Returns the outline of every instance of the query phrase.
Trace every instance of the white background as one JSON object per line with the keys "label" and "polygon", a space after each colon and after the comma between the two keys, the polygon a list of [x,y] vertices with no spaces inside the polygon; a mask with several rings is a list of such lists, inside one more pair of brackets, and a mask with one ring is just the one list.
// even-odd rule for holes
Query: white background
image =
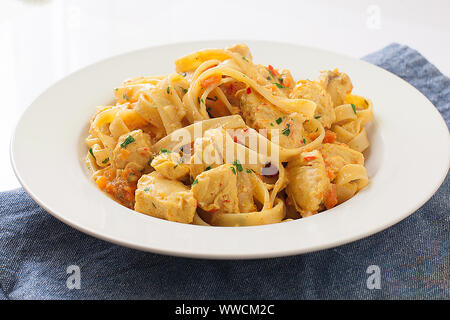
{"label": "white background", "polygon": [[[163,1],[119,0],[0,0],[0,83],[1,101],[0,134],[0,191],[19,187],[9,161],[9,143],[12,130],[21,113],[45,88],[69,73],[101,59],[124,52],[149,46],[181,41],[215,39],[254,39],[283,41],[323,48],[355,57],[360,57],[382,48],[393,41],[408,45],[418,50],[445,74],[450,76],[450,0],[409,1],[403,0],[323,0],[315,1],[259,0],[204,0],[192,1],[170,0]],[[49,149],[35,157],[51,156],[51,141],[49,141]],[[64,99],[60,106],[64,109]]]}

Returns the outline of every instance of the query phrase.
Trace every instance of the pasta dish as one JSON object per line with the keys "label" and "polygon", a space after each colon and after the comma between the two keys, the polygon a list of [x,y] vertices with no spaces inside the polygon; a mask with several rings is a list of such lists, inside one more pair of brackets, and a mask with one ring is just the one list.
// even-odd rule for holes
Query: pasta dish
{"label": "pasta dish", "polygon": [[348,75],[337,70],[322,71],[316,80],[294,80],[290,71],[254,63],[249,48],[241,43],[225,49],[206,49],[189,54],[175,61],[176,72],[166,75],[137,77],[125,81],[113,90],[115,101],[112,105],[98,106],[90,122],[89,136],[85,139],[88,147],[86,159],[87,166],[97,186],[117,202],[138,212],[162,219],[189,224],[219,226],[247,226],[269,224],[304,218],[331,208],[351,198],[369,183],[362,152],[370,146],[365,127],[373,118],[373,106],[370,100],[352,93],[353,85]]}

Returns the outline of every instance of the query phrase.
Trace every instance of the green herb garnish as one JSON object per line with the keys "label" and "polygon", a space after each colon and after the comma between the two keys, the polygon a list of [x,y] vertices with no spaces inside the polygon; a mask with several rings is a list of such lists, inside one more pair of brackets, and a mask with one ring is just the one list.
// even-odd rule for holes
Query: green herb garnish
{"label": "green herb garnish", "polygon": [[282,122],[282,118],[280,116],[277,120],[276,118],[276,123],[279,124]]}
{"label": "green herb garnish", "polygon": [[232,172],[236,175],[236,171],[234,167],[231,167]]}
{"label": "green herb garnish", "polygon": [[207,166],[205,169],[205,171],[207,171],[211,169],[211,166]]}
{"label": "green herb garnish", "polygon": [[166,90],[167,94],[171,93],[170,92],[170,86],[168,86]]}
{"label": "green herb garnish", "polygon": [[92,147],[90,147],[89,150],[89,152],[94,159],[96,159],[93,153]]}
{"label": "green herb garnish", "polygon": [[184,92],[182,93],[187,93],[188,91],[188,90],[182,87],[179,88]]}
{"label": "green herb garnish", "polygon": [[274,82],[273,84],[275,84],[278,88],[282,89],[280,88],[286,88],[286,87],[279,83]]}
{"label": "green herb garnish", "polygon": [[304,137],[302,141],[304,145],[305,143],[306,145],[306,139]]}
{"label": "green herb garnish", "polygon": [[105,164],[109,161],[109,157],[105,159],[101,162],[104,164]]}
{"label": "green herb garnish", "polygon": [[235,160],[233,163],[233,164],[239,172],[242,172],[243,170],[242,166],[239,160]]}
{"label": "green herb garnish", "polygon": [[148,187],[147,187],[143,189],[145,190],[143,191],[147,192],[151,189]]}
{"label": "green herb garnish", "polygon": [[173,151],[168,150],[164,148],[163,147],[160,151],[160,153],[170,153]]}
{"label": "green herb garnish", "polygon": [[356,114],[356,108],[354,104],[351,104],[352,108],[354,113]]}
{"label": "green herb garnish", "polygon": [[244,55],[243,57],[242,55],[242,59],[248,62],[249,62]]}
{"label": "green herb garnish", "polygon": [[319,116],[315,116],[314,118],[317,119],[321,118],[321,115],[317,115]]}
{"label": "green herb garnish", "polygon": [[252,172],[253,171],[247,168],[246,171],[247,173],[251,174]]}
{"label": "green herb garnish", "polygon": [[127,145],[135,141],[135,140],[132,136],[128,136],[120,146],[122,147],[120,148],[126,148]]}
{"label": "green herb garnish", "polygon": [[282,134],[286,136],[289,136],[290,134],[290,123],[289,125],[288,123],[286,128],[282,130]]}
{"label": "green herb garnish", "polygon": [[192,186],[198,183],[198,179],[195,179],[192,184]]}

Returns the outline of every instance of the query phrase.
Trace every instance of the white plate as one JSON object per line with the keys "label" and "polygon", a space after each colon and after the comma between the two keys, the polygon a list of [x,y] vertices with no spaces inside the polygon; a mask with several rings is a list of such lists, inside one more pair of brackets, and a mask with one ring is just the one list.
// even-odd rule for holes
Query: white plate
{"label": "white plate", "polygon": [[315,78],[320,70],[337,67],[350,75],[355,88],[354,92],[372,99],[374,106],[374,119],[368,130],[371,146],[366,155],[371,184],[352,199],[330,210],[305,219],[264,226],[231,228],[223,227],[206,227],[169,222],[141,214],[125,208],[102,193],[88,178],[83,161],[87,148],[84,143],[88,128],[88,122],[96,106],[111,101],[113,88],[127,78],[143,75],[156,75],[174,71],[174,60],[183,55],[206,47],[226,47],[236,41],[208,41],[160,46],[128,53],[101,61],[72,74],[50,87],[28,107],[17,125],[11,144],[11,156],[13,167],[20,182],[33,199],[55,217],[81,231],[102,239],[137,249],[172,255],[208,258],[255,258],[293,255],[332,247],[360,239],[380,231],[404,219],[427,201],[442,183],[449,166],[449,132],[440,114],[424,96],[410,85],[387,71],[362,61],[320,50],[288,44],[256,41],[245,41],[252,51],[255,62],[290,69],[295,78]]}

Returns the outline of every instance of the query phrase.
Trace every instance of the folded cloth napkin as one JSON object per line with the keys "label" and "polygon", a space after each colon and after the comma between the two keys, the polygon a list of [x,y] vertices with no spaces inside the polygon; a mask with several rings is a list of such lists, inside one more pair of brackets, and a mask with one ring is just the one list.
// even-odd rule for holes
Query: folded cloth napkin
{"label": "folded cloth napkin", "polygon": [[[268,259],[240,261],[218,261],[172,257],[142,252],[105,242],[84,234],[60,222],[42,209],[21,189],[0,193],[0,296],[4,299],[446,299],[450,298],[449,240],[450,231],[449,208],[449,176],[430,201],[408,218],[382,232],[361,240],[332,249],[296,256]],[[450,80],[442,74],[419,53],[405,46],[393,44],[363,59],[400,76],[426,95],[442,113],[448,125],[450,100]]]}

